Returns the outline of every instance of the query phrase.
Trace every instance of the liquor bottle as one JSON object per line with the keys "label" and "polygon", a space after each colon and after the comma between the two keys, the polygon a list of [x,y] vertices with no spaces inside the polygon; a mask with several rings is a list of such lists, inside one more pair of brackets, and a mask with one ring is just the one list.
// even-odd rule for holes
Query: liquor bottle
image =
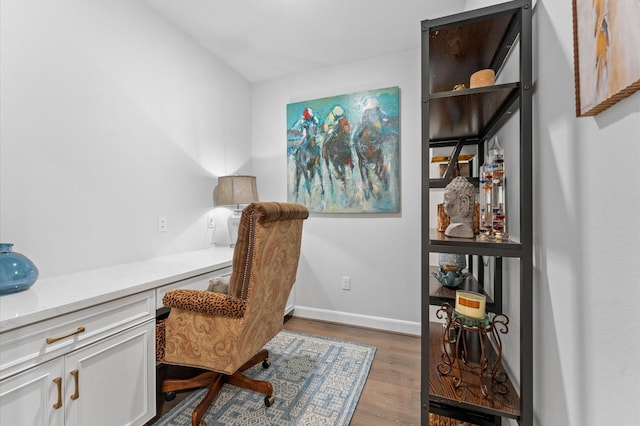
{"label": "liquor bottle", "polygon": [[491,238],[498,240],[503,240],[508,241],[509,237],[506,226],[505,180],[504,151],[498,142],[497,137],[494,137],[491,141],[488,150],[490,164],[492,185],[491,186],[491,219],[492,223]]}

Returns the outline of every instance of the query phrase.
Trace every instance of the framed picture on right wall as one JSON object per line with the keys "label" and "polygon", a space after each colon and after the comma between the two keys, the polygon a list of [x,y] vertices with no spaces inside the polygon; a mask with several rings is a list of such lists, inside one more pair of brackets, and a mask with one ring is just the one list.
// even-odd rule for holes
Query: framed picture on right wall
{"label": "framed picture on right wall", "polygon": [[573,0],[574,62],[576,101],[576,117],[595,115],[640,89],[640,1],[594,0]]}

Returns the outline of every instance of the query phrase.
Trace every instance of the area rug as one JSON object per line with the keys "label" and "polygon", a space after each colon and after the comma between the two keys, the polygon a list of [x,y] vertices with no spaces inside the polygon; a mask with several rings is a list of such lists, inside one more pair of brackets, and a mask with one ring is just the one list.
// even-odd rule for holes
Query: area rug
{"label": "area rug", "polygon": [[[244,372],[248,377],[270,381],[274,388],[275,404],[269,408],[265,407],[263,395],[225,384],[214,402],[204,416],[207,425],[348,425],[352,416],[365,383],[376,348],[372,346],[283,330],[266,345],[273,365],[265,370],[260,363]],[[190,426],[192,411],[205,395],[207,389],[198,389],[153,424],[160,426]]]}

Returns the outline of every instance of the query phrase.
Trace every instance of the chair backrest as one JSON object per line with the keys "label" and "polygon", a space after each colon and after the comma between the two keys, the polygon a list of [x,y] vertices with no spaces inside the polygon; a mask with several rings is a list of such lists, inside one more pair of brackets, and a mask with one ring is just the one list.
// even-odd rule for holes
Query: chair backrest
{"label": "chair backrest", "polygon": [[229,288],[229,295],[247,301],[244,319],[244,338],[253,339],[253,343],[268,342],[282,327],[285,306],[296,277],[300,254],[303,221],[310,215],[307,208],[298,204],[270,202],[250,204],[243,210],[233,260],[233,265]]}
{"label": "chair backrest", "polygon": [[[228,294],[222,295],[206,291],[179,289],[168,291],[163,300],[172,310],[161,326],[158,335],[165,339],[165,343],[159,343],[158,359],[165,363],[203,368],[231,375],[252,357],[282,329],[285,306],[296,276],[300,254],[303,220],[308,217],[308,210],[302,205],[270,202],[252,204],[243,209],[233,260],[232,272]],[[227,309],[235,315],[218,314],[202,307]]]}

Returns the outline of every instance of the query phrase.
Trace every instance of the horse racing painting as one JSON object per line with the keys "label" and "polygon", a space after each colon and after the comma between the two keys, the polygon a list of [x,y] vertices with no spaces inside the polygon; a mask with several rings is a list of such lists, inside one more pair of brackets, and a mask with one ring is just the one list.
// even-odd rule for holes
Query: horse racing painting
{"label": "horse racing painting", "polygon": [[312,213],[399,213],[400,205],[399,158],[399,87],[380,89],[287,104],[287,135],[288,201],[306,205]]}

